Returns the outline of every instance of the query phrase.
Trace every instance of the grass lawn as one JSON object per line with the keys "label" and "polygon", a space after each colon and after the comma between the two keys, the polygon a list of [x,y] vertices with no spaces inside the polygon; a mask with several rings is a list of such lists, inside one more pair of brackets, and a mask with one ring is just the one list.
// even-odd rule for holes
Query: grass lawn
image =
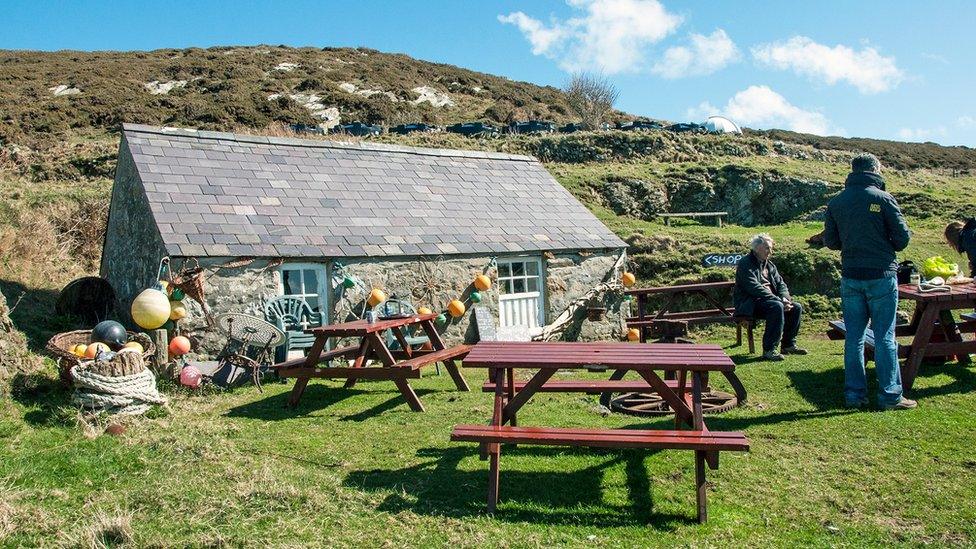
{"label": "grass lawn", "polygon": [[[744,431],[752,441],[751,453],[723,453],[720,470],[709,472],[709,523],[694,523],[693,454],[687,451],[625,452],[524,446],[502,450],[501,503],[494,518],[484,515],[488,464],[479,460],[476,445],[447,441],[453,424],[485,422],[490,415],[491,397],[479,391],[457,393],[446,373],[413,382],[429,411],[411,413],[389,382],[361,382],[354,390],[342,390],[340,383],[313,379],[297,412],[283,408],[291,384],[267,384],[263,394],[250,387],[223,394],[193,395],[172,391],[171,412],[132,422],[124,436],[85,438],[65,404],[68,395],[46,383],[18,389],[0,408],[0,544],[9,546],[77,544],[128,539],[135,546],[207,545],[254,546],[517,546],[594,545],[635,547],[689,545],[777,546],[976,544],[976,456],[972,452],[976,427],[976,372],[953,364],[924,366],[916,384],[917,410],[902,412],[853,411],[842,408],[842,346],[816,336],[820,326],[812,322],[803,342],[813,353],[776,364],[756,362],[739,348],[730,348],[750,396],[748,405],[708,420],[711,429]],[[665,426],[669,423],[619,415],[600,416],[595,396],[541,393],[520,412],[521,424],[609,427]],[[467,371],[471,387],[480,386],[482,371]],[[716,342],[729,343],[728,330],[708,335]]]}

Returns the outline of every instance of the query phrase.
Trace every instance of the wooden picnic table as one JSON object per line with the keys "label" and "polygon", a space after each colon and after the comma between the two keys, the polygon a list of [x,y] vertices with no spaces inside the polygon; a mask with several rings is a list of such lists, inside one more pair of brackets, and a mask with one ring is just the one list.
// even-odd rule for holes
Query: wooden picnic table
{"label": "wooden picnic table", "polygon": [[[436,313],[406,315],[399,318],[383,319],[372,322],[360,320],[317,327],[304,331],[315,336],[315,340],[306,357],[274,365],[280,376],[286,378],[295,377],[296,381],[289,399],[289,406],[296,406],[311,378],[346,379],[345,388],[352,388],[358,379],[392,380],[413,411],[424,411],[424,406],[408,382],[408,378],[419,378],[421,368],[442,361],[460,391],[470,390],[454,361],[464,356],[470,346],[463,345],[447,348],[433,324]],[[403,330],[412,325],[419,325],[429,338],[432,350],[415,350],[408,344]],[[327,343],[330,338],[359,338],[359,343],[326,351]],[[401,348],[392,351],[381,336],[389,329]],[[322,367],[322,362],[329,362],[336,359],[353,362],[352,366]],[[369,361],[377,362],[382,365],[366,367]]]}
{"label": "wooden picnic table", "polygon": [[[734,373],[734,363],[719,345],[706,344],[649,344],[550,342],[503,342],[485,341],[473,346],[463,362],[463,367],[487,369],[494,389],[494,401],[492,417],[488,425],[456,425],[451,440],[477,442],[481,445],[483,458],[489,459],[488,511],[493,513],[498,503],[500,444],[511,443],[618,448],[662,448],[695,450],[696,458],[696,481],[699,522],[707,518],[705,499],[705,465],[717,469],[719,450],[748,450],[749,442],[741,433],[708,431],[703,418],[701,397],[707,372]],[[554,392],[578,391],[588,393],[605,389],[600,382],[585,382],[574,386],[562,380],[549,381],[560,370],[634,371],[643,381],[642,390],[657,392],[675,410],[675,430],[591,429],[570,429],[554,427],[518,427],[517,415],[519,411],[536,392],[546,392],[550,383]],[[514,369],[537,369],[528,382],[515,382]],[[665,381],[658,375],[658,371],[677,373],[677,379]]]}
{"label": "wooden picnic table", "polygon": [[[627,327],[639,329],[641,342],[646,342],[655,323],[662,320],[678,320],[687,322],[691,325],[700,324],[735,322],[737,330],[737,346],[742,344],[742,328],[747,327],[750,347],[750,352],[754,352],[753,330],[755,325],[751,317],[737,317],[731,303],[731,295],[735,285],[735,281],[718,281],[626,290],[625,294],[637,298],[637,315],[626,319]],[[703,298],[713,308],[691,311],[674,311],[681,299],[696,296]],[[664,298],[663,304],[655,310],[650,310],[648,301],[652,298]]]}
{"label": "wooden picnic table", "polygon": [[[976,333],[976,320],[965,320],[957,323],[951,311],[963,309],[973,310],[976,306],[976,284],[951,285],[949,292],[920,292],[915,284],[898,285],[899,299],[915,301],[916,305],[912,321],[906,329],[896,331],[897,335],[914,335],[913,340],[906,358],[902,366],[902,381],[905,392],[911,390],[922,361],[927,356],[956,356],[961,364],[971,364],[970,353],[976,353],[976,340],[965,341],[962,336],[963,332]],[[941,341],[933,341],[933,336],[938,330]]]}

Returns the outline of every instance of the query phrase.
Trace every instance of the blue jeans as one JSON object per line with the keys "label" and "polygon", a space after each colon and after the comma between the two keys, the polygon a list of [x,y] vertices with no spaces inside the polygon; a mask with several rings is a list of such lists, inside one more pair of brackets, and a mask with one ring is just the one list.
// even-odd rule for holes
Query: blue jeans
{"label": "blue jeans", "polygon": [[864,355],[864,334],[870,319],[875,341],[874,359],[878,381],[878,400],[881,405],[896,404],[902,398],[902,386],[898,355],[898,345],[895,339],[895,329],[898,298],[896,277],[868,280],[841,278],[841,297],[844,321],[846,328],[845,351],[845,398],[849,404],[866,398],[867,390]]}
{"label": "blue jeans", "polygon": [[783,302],[777,299],[756,300],[753,318],[765,320],[765,328],[762,340],[763,353],[775,351],[777,346],[784,348],[795,347],[801,320],[802,308],[799,303],[793,303],[793,307],[786,312]]}

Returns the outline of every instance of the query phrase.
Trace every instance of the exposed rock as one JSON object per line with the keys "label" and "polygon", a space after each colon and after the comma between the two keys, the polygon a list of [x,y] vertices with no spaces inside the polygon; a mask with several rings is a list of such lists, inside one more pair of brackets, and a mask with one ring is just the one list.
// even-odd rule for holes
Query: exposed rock
{"label": "exposed rock", "polygon": [[344,82],[337,86],[343,91],[363,96],[364,97],[369,97],[375,95],[382,95],[388,98],[392,102],[399,102],[399,98],[395,94],[391,92],[373,89],[361,89],[352,83]]}
{"label": "exposed rock", "polygon": [[81,93],[81,90],[79,88],[63,84],[48,88],[54,96],[76,95]]}
{"label": "exposed rock", "polygon": [[296,63],[286,62],[281,62],[272,69],[273,70],[277,71],[290,72],[299,67],[300,65]]}
{"label": "exposed rock", "polygon": [[668,211],[668,198],[662,187],[639,179],[612,179],[604,182],[600,190],[601,195],[605,204],[619,215],[626,215],[645,220],[653,219],[657,214]]}
{"label": "exposed rock", "polygon": [[[336,126],[340,121],[340,114],[338,108],[334,107],[328,107],[321,102],[322,98],[316,94],[295,93],[286,95],[304,107],[309,110],[312,116],[322,121],[319,125],[326,129]],[[276,93],[268,96],[268,101],[274,101],[283,95]]]}
{"label": "exposed rock", "polygon": [[144,84],[145,88],[153,95],[163,95],[167,94],[172,90],[178,88],[182,88],[186,86],[187,82],[186,80],[173,80],[165,82],[155,81],[148,82]]}
{"label": "exposed rock", "polygon": [[410,90],[418,94],[418,98],[412,101],[413,104],[420,104],[426,102],[435,107],[451,107],[455,106],[454,101],[445,93],[440,92],[431,86],[420,86]]}

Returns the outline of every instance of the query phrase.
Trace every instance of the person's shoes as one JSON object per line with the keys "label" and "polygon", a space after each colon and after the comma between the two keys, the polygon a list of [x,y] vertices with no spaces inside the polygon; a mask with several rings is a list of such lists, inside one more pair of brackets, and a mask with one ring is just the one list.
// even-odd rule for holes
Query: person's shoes
{"label": "person's shoes", "polygon": [[862,409],[867,407],[869,403],[868,398],[864,397],[853,401],[849,400],[845,401],[846,407],[851,408]]}
{"label": "person's shoes", "polygon": [[917,408],[917,402],[913,400],[901,397],[899,401],[893,404],[887,405],[882,405],[881,408],[886,411],[895,410],[901,410],[912,409]]}
{"label": "person's shoes", "polygon": [[773,350],[763,353],[762,358],[768,361],[781,361],[785,360],[783,356],[779,353]]}
{"label": "person's shoes", "polygon": [[781,350],[781,354],[786,355],[807,355],[808,351],[794,345],[789,347],[783,347]]}

